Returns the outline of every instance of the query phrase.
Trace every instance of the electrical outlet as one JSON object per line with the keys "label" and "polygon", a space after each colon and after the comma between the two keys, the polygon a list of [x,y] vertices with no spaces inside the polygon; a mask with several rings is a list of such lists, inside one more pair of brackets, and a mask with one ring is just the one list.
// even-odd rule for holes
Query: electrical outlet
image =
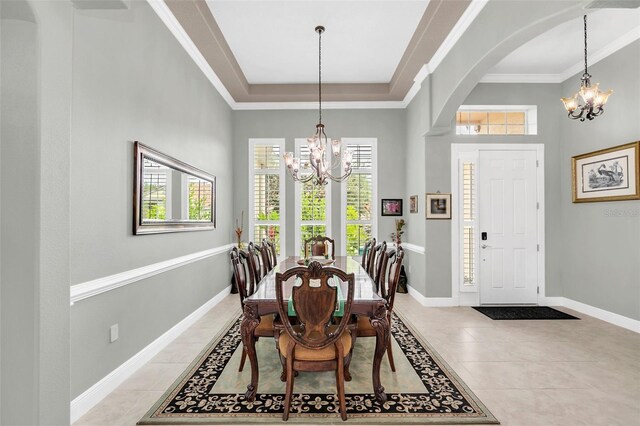
{"label": "electrical outlet", "polygon": [[118,324],[115,324],[110,327],[110,342],[112,343],[116,341],[118,339],[119,335],[119,328]]}

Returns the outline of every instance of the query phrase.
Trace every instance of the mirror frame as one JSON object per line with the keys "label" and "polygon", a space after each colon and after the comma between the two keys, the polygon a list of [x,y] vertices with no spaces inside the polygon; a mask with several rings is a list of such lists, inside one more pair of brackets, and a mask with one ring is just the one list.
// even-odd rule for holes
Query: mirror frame
{"label": "mirror frame", "polygon": [[[160,152],[137,141],[134,141],[134,177],[133,200],[133,235],[168,233],[210,230],[216,228],[216,177],[195,167]],[[143,222],[142,217],[143,172],[144,164],[144,157],[164,165],[212,183],[212,197],[211,214],[212,220],[208,222],[184,221],[167,221],[160,223]]]}

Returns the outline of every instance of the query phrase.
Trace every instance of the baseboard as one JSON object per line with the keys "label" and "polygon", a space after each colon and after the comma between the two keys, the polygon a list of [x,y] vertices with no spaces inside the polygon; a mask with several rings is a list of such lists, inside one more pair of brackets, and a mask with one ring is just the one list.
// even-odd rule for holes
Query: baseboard
{"label": "baseboard", "polygon": [[436,298],[423,296],[421,293],[409,285],[407,286],[409,294],[421,304],[426,307],[444,307],[459,306],[457,299],[452,297],[440,297]]}
{"label": "baseboard", "polygon": [[182,320],[143,349],[122,364],[102,379],[73,400],[70,405],[70,413],[71,423],[75,422],[83,415],[97,404],[141,367],[149,361],[171,342],[196,322],[230,293],[231,285],[227,287]]}
{"label": "baseboard", "polygon": [[563,297],[546,297],[539,303],[548,306],[558,306],[565,307],[590,316],[635,332],[640,334],[640,321],[623,316],[612,312]]}

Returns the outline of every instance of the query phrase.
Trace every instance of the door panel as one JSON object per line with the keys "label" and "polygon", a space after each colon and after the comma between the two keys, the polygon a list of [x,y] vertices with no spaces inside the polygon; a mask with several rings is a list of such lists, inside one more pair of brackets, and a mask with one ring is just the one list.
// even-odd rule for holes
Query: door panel
{"label": "door panel", "polygon": [[536,151],[479,151],[479,186],[478,195],[480,232],[487,232],[487,240],[480,242],[480,303],[485,304],[530,304],[537,303],[537,254]]}

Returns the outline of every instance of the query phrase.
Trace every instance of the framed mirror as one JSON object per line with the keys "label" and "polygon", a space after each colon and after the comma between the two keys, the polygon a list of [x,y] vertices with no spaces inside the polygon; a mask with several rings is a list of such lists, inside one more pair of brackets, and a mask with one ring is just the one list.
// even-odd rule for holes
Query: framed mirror
{"label": "framed mirror", "polygon": [[137,141],[133,144],[135,156],[133,218],[133,231],[135,235],[176,232],[196,231],[214,229],[216,224],[216,180],[215,176],[155,150]]}

